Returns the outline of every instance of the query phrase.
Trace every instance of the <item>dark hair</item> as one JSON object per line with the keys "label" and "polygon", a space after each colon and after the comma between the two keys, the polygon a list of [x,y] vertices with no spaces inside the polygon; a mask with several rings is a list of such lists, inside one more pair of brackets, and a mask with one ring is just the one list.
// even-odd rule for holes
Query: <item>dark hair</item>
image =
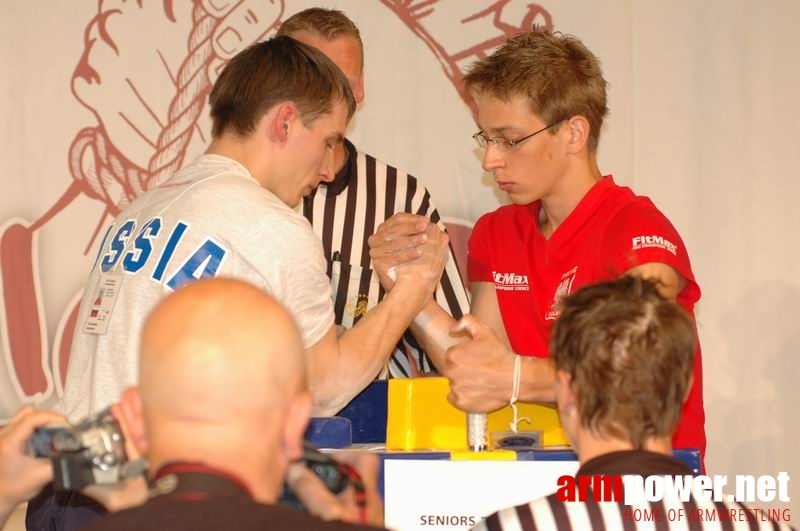
{"label": "dark hair", "polygon": [[296,13],[281,23],[276,35],[283,36],[294,36],[298,33],[304,31],[324,38],[330,41],[342,36],[348,36],[353,38],[357,41],[361,54],[361,61],[363,66],[363,44],[358,27],[341,10],[313,7]]}
{"label": "dark hair", "polygon": [[242,136],[252,133],[260,119],[276,104],[287,101],[294,102],[305,125],[309,125],[320,115],[330,113],[337,102],[343,100],[347,105],[349,118],[354,113],[356,104],[347,80],[337,66],[316,49],[285,36],[275,38],[252,45],[233,57],[225,67],[214,85],[209,98],[213,125],[211,134],[216,137],[228,130]]}
{"label": "dark hair", "polygon": [[590,124],[589,149],[596,152],[603,120],[608,113],[606,86],[598,59],[576,37],[558,32],[552,33],[543,27],[535,26],[532,30],[511,37],[488,57],[473,64],[464,78],[465,87],[470,90],[489,94],[506,101],[518,96],[526,97],[531,111],[541,117],[546,124],[552,124],[555,132],[562,121],[577,115],[585,117]]}
{"label": "dark hair", "polygon": [[576,394],[581,425],[595,433],[629,440],[637,448],[641,448],[647,438],[670,436],[677,427],[691,378],[697,338],[693,320],[681,307],[661,295],[655,282],[631,275],[624,275],[618,279],[585,287],[562,301],[561,312],[553,328],[550,344],[550,352],[556,368],[569,374]]}

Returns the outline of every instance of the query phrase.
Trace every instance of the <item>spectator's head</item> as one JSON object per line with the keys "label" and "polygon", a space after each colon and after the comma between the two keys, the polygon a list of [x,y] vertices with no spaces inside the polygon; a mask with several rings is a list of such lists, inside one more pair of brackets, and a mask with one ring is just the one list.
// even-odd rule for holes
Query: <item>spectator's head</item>
{"label": "spectator's head", "polygon": [[149,459],[153,471],[173,461],[200,462],[235,474],[245,482],[259,501],[272,503],[276,498],[289,462],[301,456],[302,438],[309,418],[311,398],[306,389],[304,352],[296,325],[286,310],[269,295],[239,280],[213,279],[190,283],[163,299],[147,318],[142,337],[138,387],[125,392],[122,409],[132,428],[134,441]]}
{"label": "spectator's head", "polygon": [[475,96],[479,103],[482,96],[489,96],[508,103],[517,100],[523,103],[527,111],[537,116],[549,128],[546,133],[553,134],[573,117],[580,116],[586,120],[588,127],[586,143],[590,152],[596,152],[603,120],[608,111],[607,105],[606,82],[603,77],[598,59],[575,37],[557,32],[552,33],[541,27],[535,27],[530,31],[513,36],[488,57],[472,65],[464,79],[465,87]]}
{"label": "spectator's head", "polygon": [[357,103],[361,103],[364,98],[364,86],[363,69],[364,63],[363,44],[358,27],[341,10],[313,7],[296,13],[283,22],[278,31],[278,36],[288,36],[318,49],[336,64],[346,76]]}
{"label": "spectator's head", "polygon": [[649,449],[653,442],[669,447],[671,436],[678,424],[684,402],[691,386],[696,337],[695,328],[691,317],[675,303],[661,296],[655,283],[632,275],[624,275],[618,279],[585,287],[563,300],[560,315],[553,328],[550,344],[550,352],[557,371],[556,395],[563,426],[579,454],[589,451],[587,441],[616,442],[634,449]]}
{"label": "spectator's head", "polygon": [[209,100],[213,125],[212,136],[217,137],[227,130],[243,138],[252,134],[261,118],[271,109],[282,102],[291,102],[296,106],[299,116],[307,127],[322,115],[331,113],[337,104],[344,103],[347,110],[347,119],[351,117],[355,109],[355,102],[347,80],[339,69],[323,54],[314,48],[285,37],[276,37],[250,46],[232,58],[223,69],[212,90]]}

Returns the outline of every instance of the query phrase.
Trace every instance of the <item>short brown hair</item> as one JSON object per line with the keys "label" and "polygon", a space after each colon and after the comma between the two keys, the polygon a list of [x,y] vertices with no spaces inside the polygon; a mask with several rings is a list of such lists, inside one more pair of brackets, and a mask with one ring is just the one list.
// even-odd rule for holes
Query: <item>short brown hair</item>
{"label": "short brown hair", "polygon": [[291,101],[296,104],[304,124],[308,126],[320,115],[330,113],[337,102],[343,100],[348,108],[348,118],[353,116],[356,104],[347,79],[335,64],[316,49],[285,36],[278,37],[249,46],[230,60],[221,73],[211,92],[209,99],[213,124],[212,134],[215,138],[228,129],[244,137],[254,131],[257,123],[272,107],[281,102]]}
{"label": "short brown hair", "polygon": [[670,436],[677,427],[691,378],[697,339],[693,320],[681,307],[661,295],[655,282],[631,275],[624,275],[618,279],[585,287],[562,301],[562,310],[553,328],[550,344],[550,353],[557,369],[569,374],[576,394],[581,425],[596,434],[629,440],[637,448],[641,448],[647,438]]}
{"label": "short brown hair", "polygon": [[304,31],[324,38],[329,41],[342,36],[348,36],[354,38],[358,43],[361,54],[361,61],[362,67],[364,61],[363,44],[358,27],[341,10],[313,7],[296,13],[281,23],[276,35],[283,36],[294,36],[298,33]]}
{"label": "short brown hair", "polygon": [[490,94],[502,100],[508,101],[517,96],[526,97],[531,111],[556,130],[561,122],[577,115],[585,117],[590,124],[589,149],[596,152],[604,116],[608,115],[606,85],[598,59],[576,37],[558,32],[552,33],[543,27],[535,26],[532,30],[511,37],[490,56],[473,64],[464,78],[465,87],[469,90]]}

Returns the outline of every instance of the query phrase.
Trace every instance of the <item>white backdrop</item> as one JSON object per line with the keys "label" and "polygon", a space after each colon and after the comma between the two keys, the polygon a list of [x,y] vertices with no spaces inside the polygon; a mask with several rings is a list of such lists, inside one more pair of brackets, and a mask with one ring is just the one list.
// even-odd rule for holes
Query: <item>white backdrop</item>
{"label": "white backdrop", "polygon": [[[482,171],[470,136],[476,126],[443,65],[467,64],[505,31],[534,19],[580,37],[600,57],[610,86],[611,114],[600,142],[600,169],[655,200],[684,236],[703,294],[697,313],[704,358],[709,474],[800,474],[796,449],[800,426],[790,404],[799,403],[797,351],[800,347],[798,251],[800,143],[798,139],[800,75],[800,2],[789,0],[658,0],[640,3],[633,0],[542,0],[534,7],[526,0],[450,0],[405,2],[397,0],[243,0],[252,10],[231,22],[245,41],[271,29],[276,19],[312,5],[339,7],[361,27],[366,49],[366,98],[349,136],[359,147],[422,178],[443,215],[473,220],[503,201]],[[107,138],[118,155],[117,171],[157,167],[158,138],[168,123],[184,127],[189,140],[185,146],[160,142],[165,157],[175,165],[200,153],[208,136],[207,107],[194,119],[175,110],[191,108],[193,73],[205,71],[191,52],[204,49],[195,40],[205,28],[219,39],[211,52],[220,60],[237,35],[214,27],[239,0],[202,0],[197,7],[217,17],[198,25],[191,19],[191,0],[110,0],[105,2],[62,0],[6,0],[0,4],[0,61],[3,126],[0,130],[0,269],[3,304],[0,320],[0,419],[25,402],[49,405],[59,391],[61,332],[90,266],[98,242],[92,236],[109,205],[87,195],[88,185],[72,185],[76,174],[102,182],[99,160],[109,160],[98,137]],[[173,78],[186,73],[189,85],[179,98]],[[93,127],[91,145],[78,132]],[[121,188],[112,186],[110,196],[118,199]],[[800,510],[800,503],[774,505]],[[789,494],[800,495],[790,480]]]}

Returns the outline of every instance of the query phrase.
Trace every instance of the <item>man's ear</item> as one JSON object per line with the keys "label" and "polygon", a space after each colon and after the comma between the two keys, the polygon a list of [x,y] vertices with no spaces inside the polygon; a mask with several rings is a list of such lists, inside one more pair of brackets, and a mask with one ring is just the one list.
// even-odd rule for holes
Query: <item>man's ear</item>
{"label": "man's ear", "polygon": [[289,100],[273,107],[260,118],[256,123],[254,132],[245,135],[246,138],[255,138],[259,141],[266,141],[270,145],[283,146],[287,141],[293,129],[298,128],[300,114],[295,104]]}
{"label": "man's ear", "polygon": [[130,387],[123,392],[119,406],[119,411],[122,418],[118,419],[122,427],[124,436],[129,439],[139,453],[143,455],[147,452],[147,442],[146,431],[142,413],[142,409],[141,398],[137,387]]}
{"label": "man's ear", "polygon": [[291,462],[300,458],[303,453],[303,440],[305,432],[308,426],[313,400],[309,392],[303,391],[292,398],[287,407],[283,430],[283,445],[287,459]]}
{"label": "man's ear", "polygon": [[689,375],[689,380],[683,400],[682,404],[685,404],[688,399],[691,392],[693,388],[694,380],[694,376],[693,372]]}
{"label": "man's ear", "polygon": [[365,96],[364,81],[364,68],[362,67],[357,84],[354,90],[354,98],[357,104],[359,104],[363,101]]}
{"label": "man's ear", "polygon": [[299,117],[299,112],[296,106],[293,102],[285,102],[280,104],[274,113],[268,113],[267,117],[272,115],[272,119],[269,125],[272,133],[279,142],[285,142],[289,136],[290,132],[297,124]]}
{"label": "man's ear", "polygon": [[556,370],[556,376],[555,391],[557,406],[562,416],[567,415],[574,411],[577,406],[577,395],[575,391],[571,377],[565,370]]}
{"label": "man's ear", "polygon": [[581,152],[588,144],[591,127],[587,119],[580,115],[576,115],[566,121],[563,126],[568,134],[567,145],[568,153],[573,154]]}

